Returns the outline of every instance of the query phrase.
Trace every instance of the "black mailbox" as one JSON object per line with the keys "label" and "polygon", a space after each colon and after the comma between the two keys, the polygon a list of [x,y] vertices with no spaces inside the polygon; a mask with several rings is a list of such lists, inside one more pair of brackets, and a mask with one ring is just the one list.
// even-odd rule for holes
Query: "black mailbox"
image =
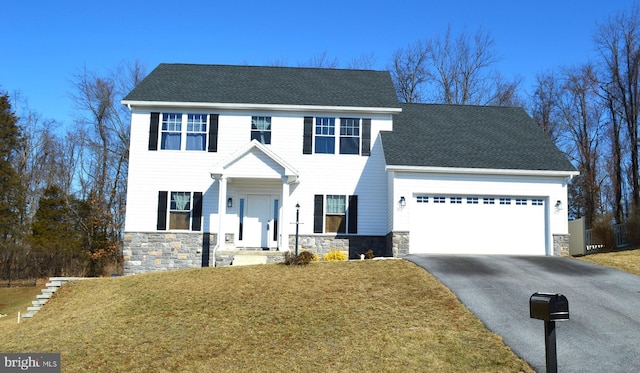
{"label": "black mailbox", "polygon": [[552,293],[547,293],[535,292],[530,298],[530,317],[546,321],[562,321],[569,320],[569,311],[568,300],[564,295]]}

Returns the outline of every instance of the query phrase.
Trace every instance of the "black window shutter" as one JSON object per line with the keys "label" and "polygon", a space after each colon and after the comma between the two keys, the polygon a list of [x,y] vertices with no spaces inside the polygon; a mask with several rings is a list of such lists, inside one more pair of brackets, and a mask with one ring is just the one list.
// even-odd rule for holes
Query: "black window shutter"
{"label": "black window shutter", "polygon": [[158,198],[157,226],[157,230],[167,230],[166,224],[167,218],[166,220],[167,213],[168,191],[159,191]]}
{"label": "black window shutter", "polygon": [[217,152],[218,132],[218,122],[219,114],[210,114],[209,119],[209,127],[208,152]]}
{"label": "black window shutter", "polygon": [[315,195],[314,198],[314,233],[323,233],[323,219],[324,215],[323,210],[323,195]]}
{"label": "black window shutter", "polygon": [[357,234],[358,208],[358,196],[356,195],[349,196],[348,209],[348,233],[353,234]]}
{"label": "black window shutter", "polygon": [[202,213],[202,198],[203,192],[194,192],[193,197],[192,223],[191,231],[201,231]]}
{"label": "black window shutter", "polygon": [[304,123],[303,146],[303,154],[312,154],[312,147],[313,121],[313,117],[304,117]]}
{"label": "black window shutter", "polygon": [[371,150],[371,119],[363,119],[362,124],[362,155],[365,156],[370,156]]}
{"label": "black window shutter", "polygon": [[153,150],[153,151],[157,150],[158,142],[159,119],[159,112],[151,112],[150,122],[149,137],[148,150]]}

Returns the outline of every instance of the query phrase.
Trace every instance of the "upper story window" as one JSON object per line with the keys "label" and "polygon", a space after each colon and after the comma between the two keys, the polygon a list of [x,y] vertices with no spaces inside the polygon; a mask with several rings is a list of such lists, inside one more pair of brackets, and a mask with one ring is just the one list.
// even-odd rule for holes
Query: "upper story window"
{"label": "upper story window", "polygon": [[182,114],[178,113],[163,113],[162,116],[161,139],[161,149],[172,150],[180,150],[181,146],[182,122]]}
{"label": "upper story window", "polygon": [[330,154],[335,154],[335,118],[317,117],[315,127],[315,153]]}
{"label": "upper story window", "polygon": [[302,154],[352,154],[366,156],[371,156],[371,118],[344,118],[322,117],[304,117],[303,144]]}
{"label": "upper story window", "polygon": [[202,151],[206,149],[207,125],[207,114],[187,114],[186,144],[186,150],[198,150]]}
{"label": "upper story window", "polygon": [[356,118],[341,118],[340,123],[340,154],[359,154],[360,150],[360,119]]}
{"label": "upper story window", "polygon": [[263,144],[271,144],[271,117],[261,116],[253,116],[251,122],[251,140],[256,140]]}
{"label": "upper story window", "polygon": [[[207,138],[207,114],[193,114],[171,113],[163,113],[162,116],[160,142],[160,149],[167,150],[183,150],[181,149],[202,151],[206,150]],[[186,126],[182,123],[186,119]]]}

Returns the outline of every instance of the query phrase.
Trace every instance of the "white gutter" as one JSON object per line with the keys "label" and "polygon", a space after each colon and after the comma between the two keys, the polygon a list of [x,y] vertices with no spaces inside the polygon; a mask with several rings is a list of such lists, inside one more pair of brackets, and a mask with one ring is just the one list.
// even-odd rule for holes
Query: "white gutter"
{"label": "white gutter", "polygon": [[346,112],[376,114],[392,114],[401,112],[402,108],[368,107],[330,106],[302,105],[262,104],[230,103],[192,102],[153,101],[144,101],[122,100],[121,103],[128,106],[131,110],[131,106],[155,108],[156,107],[197,108],[206,109],[231,110],[273,111],[296,112],[304,111],[309,112]]}
{"label": "white gutter", "polygon": [[475,168],[434,167],[426,166],[413,166],[387,165],[384,169],[387,171],[403,172],[426,173],[457,174],[474,174],[495,175],[518,176],[538,176],[561,177],[567,177],[572,178],[580,173],[577,171],[566,171],[544,170],[503,169]]}

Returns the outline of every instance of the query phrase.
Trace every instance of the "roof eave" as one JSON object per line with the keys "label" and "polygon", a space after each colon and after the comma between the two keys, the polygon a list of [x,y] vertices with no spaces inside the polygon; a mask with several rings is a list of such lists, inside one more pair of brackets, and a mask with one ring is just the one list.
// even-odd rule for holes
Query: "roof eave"
{"label": "roof eave", "polygon": [[323,112],[344,112],[357,113],[380,114],[393,114],[402,112],[402,108],[398,107],[365,107],[318,105],[294,105],[272,104],[229,103],[195,102],[150,101],[128,100],[122,100],[121,103],[125,105],[131,110],[132,107],[147,108],[171,107],[178,108],[206,109],[223,110],[240,110],[263,111],[298,112],[304,111]]}
{"label": "roof eave", "polygon": [[419,166],[388,165],[385,167],[385,171],[402,172],[429,173],[452,174],[472,174],[495,175],[518,176],[529,176],[552,177],[565,177],[572,178],[580,174],[578,171],[562,170],[537,170],[515,169],[501,169],[479,168],[467,168],[445,167]]}

